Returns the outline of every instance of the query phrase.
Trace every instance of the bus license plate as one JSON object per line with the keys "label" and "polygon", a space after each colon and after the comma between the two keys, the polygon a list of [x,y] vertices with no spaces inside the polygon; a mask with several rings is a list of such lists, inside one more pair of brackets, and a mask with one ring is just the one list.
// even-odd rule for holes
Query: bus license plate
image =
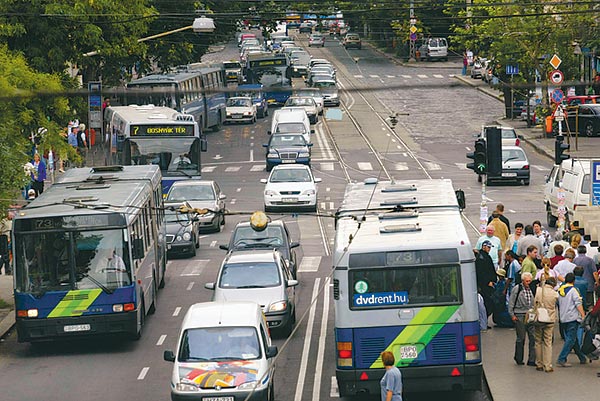
{"label": "bus license plate", "polygon": [[517,175],[517,173],[507,172],[503,173],[502,172],[502,177],[516,177]]}
{"label": "bus license plate", "polygon": [[63,327],[64,332],[75,332],[90,331],[91,329],[91,325],[89,324],[80,324],[78,325],[67,325]]}
{"label": "bus license plate", "polygon": [[296,203],[297,201],[297,199],[295,198],[282,198],[282,202],[287,203]]}
{"label": "bus license plate", "polygon": [[416,346],[404,346],[400,347],[400,355],[401,359],[413,359],[417,358],[418,355]]}
{"label": "bus license plate", "polygon": [[228,397],[203,397],[202,400],[205,401],[234,401],[234,397],[230,396],[226,396]]}

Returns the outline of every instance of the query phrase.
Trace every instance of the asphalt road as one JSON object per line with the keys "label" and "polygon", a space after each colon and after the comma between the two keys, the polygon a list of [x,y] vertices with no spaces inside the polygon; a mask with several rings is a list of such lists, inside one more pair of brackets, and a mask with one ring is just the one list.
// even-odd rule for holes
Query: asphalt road
{"label": "asphalt road", "polygon": [[[338,400],[335,376],[333,316],[329,279],[332,263],[329,248],[334,235],[332,214],[340,203],[346,182],[371,177],[402,179],[409,178],[451,178],[456,188],[465,190],[468,204],[465,215],[474,227],[478,227],[481,187],[472,171],[466,169],[466,153],[473,145],[473,135],[486,123],[499,118],[503,105],[472,88],[458,84],[452,75],[461,71],[445,63],[429,68],[399,66],[369,49],[347,51],[335,41],[328,41],[325,48],[309,49],[314,56],[325,57],[336,63],[343,101],[342,120],[322,119],[315,127],[313,165],[315,176],[323,178],[319,188],[319,216],[304,214],[274,214],[271,218],[282,218],[290,225],[293,239],[301,242],[299,276],[300,284],[296,290],[299,323],[290,339],[274,339],[280,350],[275,378],[276,400]],[[210,300],[211,292],[203,287],[204,283],[212,281],[225,254],[217,245],[226,243],[236,222],[247,218],[253,210],[262,210],[262,178],[266,178],[263,143],[267,141],[270,116],[252,125],[225,126],[221,131],[208,134],[209,148],[203,163],[203,178],[217,180],[228,197],[228,209],[239,214],[230,215],[222,232],[203,236],[198,254],[194,259],[177,259],[169,262],[166,288],[159,293],[157,312],[147,319],[142,339],[136,342],[95,339],[40,345],[18,344],[14,332],[0,345],[0,384],[3,401],[24,400],[70,401],[75,400],[168,400],[172,364],[162,360],[163,350],[174,348],[183,315],[191,304]],[[535,219],[544,220],[542,184],[551,162],[528,151],[532,169],[531,186],[498,186],[488,188],[486,200],[492,209],[498,201],[504,203],[511,222],[529,223]],[[236,59],[237,48],[228,45],[224,50],[206,57],[221,60]],[[394,112],[400,113],[394,130],[386,119]],[[475,230],[470,230],[473,242],[478,236]]]}

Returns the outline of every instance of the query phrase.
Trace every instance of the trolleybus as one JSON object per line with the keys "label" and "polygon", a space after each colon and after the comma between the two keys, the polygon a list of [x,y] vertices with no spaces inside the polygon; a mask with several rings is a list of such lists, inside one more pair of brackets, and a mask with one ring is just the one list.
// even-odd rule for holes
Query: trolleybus
{"label": "trolleybus", "polygon": [[158,289],[164,285],[166,268],[165,229],[160,169],[156,166],[113,166],[105,167],[71,169],[57,182],[26,207],[20,210],[13,223],[16,327],[19,341],[24,342],[66,338],[83,335],[124,334],[136,339],[140,337],[146,314],[154,312]]}
{"label": "trolleybus", "polygon": [[246,78],[246,83],[251,84],[262,84],[268,103],[272,105],[283,105],[291,95],[292,91],[292,72],[287,55],[280,53],[273,53],[269,54],[264,54],[248,55],[244,74]]}
{"label": "trolleybus", "polygon": [[419,180],[396,182],[379,182],[373,180],[347,185],[343,202],[336,214],[333,287],[335,315],[336,375],[341,396],[380,392],[380,381],[385,371],[380,355],[384,351],[391,351],[403,376],[404,390],[408,392],[482,389],[482,367],[474,255],[462,221],[456,195],[449,180]]}

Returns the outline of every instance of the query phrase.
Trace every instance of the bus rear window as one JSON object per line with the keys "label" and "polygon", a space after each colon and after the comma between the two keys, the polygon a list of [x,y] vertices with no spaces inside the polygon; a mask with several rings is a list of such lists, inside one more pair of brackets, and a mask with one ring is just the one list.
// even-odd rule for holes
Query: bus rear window
{"label": "bus rear window", "polygon": [[391,308],[420,305],[461,304],[462,300],[460,277],[460,273],[458,265],[453,266],[415,267],[356,269],[349,270],[350,295],[350,309]]}

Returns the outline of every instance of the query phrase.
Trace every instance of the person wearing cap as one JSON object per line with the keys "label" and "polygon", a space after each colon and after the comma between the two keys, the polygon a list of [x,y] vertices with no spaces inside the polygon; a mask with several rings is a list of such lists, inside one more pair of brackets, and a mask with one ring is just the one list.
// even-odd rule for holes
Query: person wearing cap
{"label": "person wearing cap", "polygon": [[509,314],[508,314],[506,293],[505,289],[508,284],[506,278],[506,270],[501,268],[496,271],[496,273],[498,280],[495,285],[495,289],[493,295],[494,311],[493,309],[492,319],[495,324],[499,327],[512,328],[514,325]]}
{"label": "person wearing cap", "polygon": [[486,313],[489,318],[493,311],[493,306],[492,295],[494,291],[494,286],[497,280],[495,266],[489,253],[492,248],[492,243],[489,241],[483,241],[480,250],[477,254],[475,263],[477,283],[479,291],[483,298],[486,309]]}
{"label": "person wearing cap", "polygon": [[28,190],[27,197],[27,201],[29,202],[33,201],[36,197],[36,191],[32,188]]}

